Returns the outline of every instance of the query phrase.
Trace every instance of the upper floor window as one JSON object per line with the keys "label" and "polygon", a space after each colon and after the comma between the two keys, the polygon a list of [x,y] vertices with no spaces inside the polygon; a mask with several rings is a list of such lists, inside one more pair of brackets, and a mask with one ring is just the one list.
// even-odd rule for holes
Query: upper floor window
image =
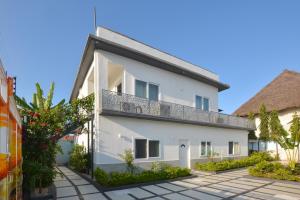
{"label": "upper floor window", "polygon": [[150,100],[158,101],[158,85],[152,84],[149,83],[149,93],[148,97],[149,95],[149,100]]}
{"label": "upper floor window", "polygon": [[147,83],[143,81],[137,80],[135,80],[135,94],[137,97],[146,98],[147,98]]}
{"label": "upper floor window", "polygon": [[135,96],[143,98],[149,98],[149,100],[151,100],[158,101],[159,87],[158,85],[138,80],[135,80]]}
{"label": "upper floor window", "polygon": [[196,95],[195,103],[195,107],[198,109],[204,110],[205,111],[209,111],[209,99],[201,96]]}

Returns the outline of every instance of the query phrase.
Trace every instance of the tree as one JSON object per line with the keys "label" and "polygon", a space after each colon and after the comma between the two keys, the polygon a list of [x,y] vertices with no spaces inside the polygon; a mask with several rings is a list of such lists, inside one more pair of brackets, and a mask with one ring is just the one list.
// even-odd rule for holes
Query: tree
{"label": "tree", "polygon": [[24,189],[30,190],[36,187],[42,188],[48,186],[52,183],[56,173],[54,166],[56,154],[61,148],[56,144],[59,139],[77,128],[83,129],[85,123],[89,120],[91,112],[93,111],[94,96],[92,95],[80,100],[75,100],[70,103],[65,103],[65,100],[60,101],[57,105],[53,106],[54,83],[52,83],[49,92],[45,98],[43,91],[38,83],[36,83],[36,91],[33,95],[32,102],[29,103],[23,98],[16,96],[16,100],[20,113],[23,118],[23,145],[22,143],[24,163],[23,164],[23,172],[24,178],[23,185],[28,188]]}
{"label": "tree", "polygon": [[259,127],[260,133],[258,142],[258,146],[259,146],[259,142],[260,140],[266,142],[270,140],[269,123],[269,115],[267,111],[266,107],[263,103],[260,108],[259,117],[260,119],[260,123]]}

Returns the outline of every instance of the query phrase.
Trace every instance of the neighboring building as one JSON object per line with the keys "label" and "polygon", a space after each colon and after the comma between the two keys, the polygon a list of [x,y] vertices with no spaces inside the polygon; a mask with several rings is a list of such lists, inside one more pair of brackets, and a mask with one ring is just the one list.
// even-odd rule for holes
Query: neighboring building
{"label": "neighboring building", "polygon": [[[300,114],[300,73],[293,71],[285,70],[270,83],[261,90],[253,97],[234,112],[234,114],[243,117],[247,117],[250,112],[255,113],[255,121],[257,128],[256,132],[256,136],[259,137],[259,126],[260,122],[258,116],[260,105],[264,104],[269,112],[274,110],[278,111],[281,123],[286,130],[289,130],[291,120],[294,113]],[[276,154],[276,145],[272,142],[265,143],[260,141],[259,146],[257,140],[249,140],[249,149],[258,150],[265,150],[272,151]],[[280,158],[284,160],[286,159],[286,155],[283,149],[279,148],[279,152]]]}
{"label": "neighboring building", "polygon": [[74,146],[74,142],[75,136],[73,134],[69,134],[63,137],[64,138],[59,139],[58,144],[60,145],[62,152],[62,153],[59,152],[56,156],[56,164],[61,165],[65,165],[69,162],[70,154]]}
{"label": "neighboring building", "polygon": [[246,119],[219,113],[218,98],[218,92],[228,89],[228,85],[220,82],[218,75],[154,48],[123,35],[98,26],[96,35],[90,35],[88,39],[70,99],[82,98],[93,93],[95,94],[95,107],[93,124],[88,125],[93,128],[94,139],[88,134],[82,134],[76,139],[77,143],[85,145],[92,152],[94,168],[98,166],[108,171],[124,169],[124,163],[119,156],[127,149],[132,149],[135,157],[135,164],[143,168],[149,168],[154,161],[162,161],[176,166],[192,167],[196,161],[206,161],[208,154],[213,151],[216,157],[224,158],[243,157],[248,155],[248,131],[255,128],[254,123]]}
{"label": "neighboring building", "polygon": [[21,120],[14,99],[13,94],[14,90],[13,87],[13,83],[14,79],[10,77],[7,77],[0,59],[0,200],[17,199],[22,199],[22,172],[21,174],[22,166],[22,155],[21,151],[22,143]]}

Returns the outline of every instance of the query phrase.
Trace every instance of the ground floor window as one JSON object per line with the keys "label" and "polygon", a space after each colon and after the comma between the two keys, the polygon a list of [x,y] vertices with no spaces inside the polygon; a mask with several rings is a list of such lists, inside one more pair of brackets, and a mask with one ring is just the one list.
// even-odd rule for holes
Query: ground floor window
{"label": "ground floor window", "polygon": [[159,149],[160,149],[159,145],[159,141],[157,140],[138,139],[135,139],[135,158],[139,159],[140,158],[155,157],[159,157]]}
{"label": "ground floor window", "polygon": [[240,146],[239,142],[230,141],[228,145],[229,145],[229,149],[228,154],[231,155],[240,155]]}
{"label": "ground floor window", "polygon": [[211,142],[209,141],[202,141],[201,144],[201,151],[200,149],[201,153],[201,156],[210,156],[212,153],[212,149]]}

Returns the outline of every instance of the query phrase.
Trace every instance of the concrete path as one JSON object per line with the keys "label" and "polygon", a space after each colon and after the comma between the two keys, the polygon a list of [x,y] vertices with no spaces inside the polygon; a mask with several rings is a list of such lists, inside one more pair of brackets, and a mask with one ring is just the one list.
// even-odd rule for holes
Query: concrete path
{"label": "concrete path", "polygon": [[199,177],[187,179],[180,181],[172,181],[165,183],[129,188],[127,189],[115,190],[102,193],[90,183],[85,180],[66,167],[59,167],[59,170],[64,173],[64,177],[57,177],[55,181],[57,192],[57,199],[62,200],[104,200],[102,199],[121,200],[148,199],[155,200],[167,199],[178,200],[215,200],[224,199],[247,200],[259,199],[262,200],[300,200],[300,183],[297,183],[285,181],[277,181],[269,179],[262,179],[249,177],[246,169],[213,175],[199,175]]}

